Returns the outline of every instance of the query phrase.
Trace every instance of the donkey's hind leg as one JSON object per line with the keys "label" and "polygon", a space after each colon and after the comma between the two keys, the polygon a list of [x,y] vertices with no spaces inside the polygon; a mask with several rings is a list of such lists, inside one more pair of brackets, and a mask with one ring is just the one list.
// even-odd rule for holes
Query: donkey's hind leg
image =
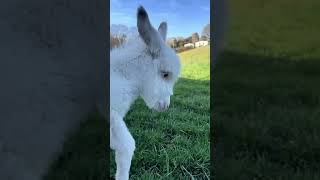
{"label": "donkey's hind leg", "polygon": [[111,148],[115,150],[115,158],[117,166],[116,176],[116,180],[128,180],[129,178],[129,174],[131,163],[135,148],[135,142],[126,125],[122,117],[118,116],[114,113],[111,113],[111,117],[110,136],[111,134],[110,144]]}

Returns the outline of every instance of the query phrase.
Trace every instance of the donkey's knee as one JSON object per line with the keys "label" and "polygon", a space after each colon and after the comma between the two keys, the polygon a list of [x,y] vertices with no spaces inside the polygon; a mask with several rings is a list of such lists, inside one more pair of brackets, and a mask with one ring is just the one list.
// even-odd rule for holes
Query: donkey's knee
{"label": "donkey's knee", "polygon": [[118,137],[120,134],[120,137],[118,138],[117,139],[117,134],[112,133],[113,130],[111,128],[110,133],[110,148],[114,150],[122,153],[133,154],[134,151],[136,147],[135,145],[135,141],[131,134],[126,134],[128,135],[122,134],[122,138],[120,133],[119,135],[118,133]]}
{"label": "donkey's knee", "polygon": [[131,134],[126,126],[126,125],[122,118],[119,117],[121,116],[117,116],[113,115],[111,118],[110,138],[110,147],[116,151],[132,154],[135,149],[135,141]]}
{"label": "donkey's knee", "polygon": [[114,150],[115,150],[115,140],[112,134],[111,129],[110,130],[110,137],[109,135],[110,139],[110,148]]}
{"label": "donkey's knee", "polygon": [[132,153],[133,154],[136,148],[136,146],[134,138],[133,139],[132,135],[128,143],[127,152]]}
{"label": "donkey's knee", "polygon": [[136,147],[135,145],[135,141],[133,137],[132,138],[131,134],[126,135],[128,136],[123,137],[123,141],[119,142],[117,143],[119,143],[117,147],[115,147],[115,150],[121,153],[122,154],[126,154],[130,156],[132,156],[134,152]]}

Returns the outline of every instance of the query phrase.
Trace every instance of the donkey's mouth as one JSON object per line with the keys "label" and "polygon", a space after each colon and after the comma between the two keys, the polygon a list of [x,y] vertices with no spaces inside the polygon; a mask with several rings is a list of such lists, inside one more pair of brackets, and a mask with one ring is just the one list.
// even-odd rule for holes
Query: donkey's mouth
{"label": "donkey's mouth", "polygon": [[170,105],[164,102],[161,101],[157,103],[156,104],[153,109],[156,111],[161,112],[166,111],[168,108],[169,106]]}
{"label": "donkey's mouth", "polygon": [[162,112],[166,111],[166,109],[154,108],[152,109],[158,112]]}

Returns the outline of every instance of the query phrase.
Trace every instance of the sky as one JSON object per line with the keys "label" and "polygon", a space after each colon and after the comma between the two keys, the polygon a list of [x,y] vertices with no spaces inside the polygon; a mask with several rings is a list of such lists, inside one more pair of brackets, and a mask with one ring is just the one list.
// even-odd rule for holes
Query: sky
{"label": "sky", "polygon": [[162,21],[166,21],[168,25],[167,37],[176,37],[180,36],[185,37],[191,36],[193,32],[198,32],[200,37],[202,30],[205,25],[210,23],[210,0],[110,0],[110,24],[120,24],[125,25],[129,27],[136,27],[136,15],[137,7],[140,5],[145,6],[144,7],[148,13],[151,22],[153,26],[157,29],[159,25]]}

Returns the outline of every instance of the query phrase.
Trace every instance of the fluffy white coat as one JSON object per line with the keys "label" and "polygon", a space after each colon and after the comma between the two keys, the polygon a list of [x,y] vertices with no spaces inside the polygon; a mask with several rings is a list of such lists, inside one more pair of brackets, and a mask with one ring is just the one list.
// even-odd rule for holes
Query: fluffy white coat
{"label": "fluffy white coat", "polygon": [[123,119],[133,103],[138,97],[142,97],[147,106],[151,109],[162,111],[166,110],[170,104],[170,96],[173,95],[173,87],[179,76],[180,72],[180,60],[173,50],[167,46],[165,42],[167,30],[167,24],[163,21],[157,30],[153,28],[149,20],[148,15],[143,7],[139,7],[137,14],[137,26],[139,33],[139,37],[127,43],[121,47],[113,50],[110,53],[110,140],[110,146],[115,152],[117,168],[116,176],[116,180],[128,180],[131,163],[135,148],[135,141],[128,129]]}

